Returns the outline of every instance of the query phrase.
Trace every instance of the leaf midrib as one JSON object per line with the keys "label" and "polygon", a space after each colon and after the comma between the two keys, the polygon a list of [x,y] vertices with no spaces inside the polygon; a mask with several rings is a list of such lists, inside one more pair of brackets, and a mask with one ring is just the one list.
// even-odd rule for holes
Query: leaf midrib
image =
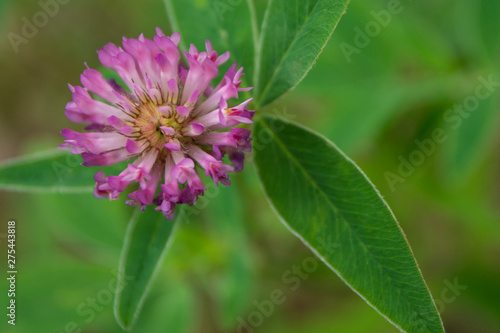
{"label": "leaf midrib", "polygon": [[[285,153],[297,166],[300,171],[311,181],[312,185],[316,188],[332,207],[334,211],[338,213],[346,223],[345,223],[351,231],[356,237],[364,249],[373,259],[376,264],[385,272],[390,282],[393,287],[395,281],[391,274],[383,264],[379,262],[378,258],[370,251],[368,249],[366,245],[360,238],[358,234],[353,230],[351,225],[347,221],[336,206],[334,204],[327,195],[318,184],[301,164],[293,154],[289,151],[284,143],[281,139],[262,118],[258,121],[272,133],[277,143],[282,149]],[[423,319],[426,328],[430,329],[427,323],[427,321],[419,311],[417,311],[419,317]],[[404,290],[399,287],[395,289],[401,294],[408,296],[408,294],[404,292]],[[408,302],[408,297],[403,298],[405,299],[410,308],[415,309],[409,301]],[[369,303],[375,306],[370,301]],[[403,328],[398,325],[398,327]]]}
{"label": "leaf midrib", "polygon": [[[137,288],[134,287],[135,291],[131,293],[127,300],[124,304],[127,305],[127,320],[128,318],[127,326],[129,327],[133,324],[137,310],[140,304],[142,299],[144,298],[145,292],[141,293],[141,294],[137,303],[137,306],[131,314],[130,311],[132,308],[132,300],[137,293]],[[150,251],[153,246],[154,234],[159,230],[160,223],[155,223],[155,227],[148,242],[145,253],[150,253]],[[145,264],[146,260],[141,260],[140,263],[137,275],[144,276]],[[143,213],[139,211],[138,216],[133,229],[137,228],[140,218],[140,214]],[[131,245],[129,247],[127,255],[127,259],[130,258]],[[150,279],[149,278],[143,291],[146,291]],[[135,279],[135,285],[137,286],[140,279]],[[126,268],[124,268],[124,274],[126,274]],[[158,222],[159,218],[156,218],[156,222]],[[121,294],[123,296],[123,288]],[[158,263],[153,266],[156,267]],[[119,298],[123,299],[122,297]]]}

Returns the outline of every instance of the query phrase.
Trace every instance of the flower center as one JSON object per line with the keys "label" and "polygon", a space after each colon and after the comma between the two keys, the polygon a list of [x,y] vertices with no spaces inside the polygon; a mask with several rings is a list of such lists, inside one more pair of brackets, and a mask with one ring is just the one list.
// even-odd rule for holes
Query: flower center
{"label": "flower center", "polygon": [[188,119],[182,116],[177,106],[167,103],[162,105],[158,105],[150,100],[149,102],[142,104],[138,107],[138,113],[131,125],[138,134],[135,141],[147,141],[151,147],[153,147],[160,151],[165,149],[164,144],[174,141],[181,143],[191,139],[183,135],[183,130],[189,123]]}

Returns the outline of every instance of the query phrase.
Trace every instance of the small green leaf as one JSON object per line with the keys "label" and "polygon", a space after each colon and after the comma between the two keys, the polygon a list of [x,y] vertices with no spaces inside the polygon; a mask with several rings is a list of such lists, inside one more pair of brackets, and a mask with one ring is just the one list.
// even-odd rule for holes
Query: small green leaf
{"label": "small green leaf", "polygon": [[119,165],[113,167],[101,168],[91,168],[80,165],[83,161],[79,155],[73,155],[66,151],[56,149],[47,152],[29,155],[7,161],[0,164],[0,189],[12,191],[42,193],[52,192],[71,193],[92,192],[95,183],[94,178],[95,173],[100,170],[114,171],[119,172],[121,166]]}
{"label": "small green leaf", "polygon": [[252,269],[252,253],[249,242],[248,233],[245,227],[244,218],[244,210],[238,189],[236,183],[231,186],[220,190],[216,197],[211,200],[209,207],[209,215],[211,232],[215,238],[219,240],[219,245],[222,247],[224,254],[222,271],[216,282],[215,288],[213,288],[214,294],[219,303],[219,315],[223,327],[228,329],[237,325],[237,319],[247,308],[252,301],[252,292],[255,286],[254,279],[254,273]]}
{"label": "small green leaf", "polygon": [[[129,89],[127,85],[116,71],[107,67],[103,66],[100,66],[99,71],[105,78],[107,80],[113,80],[127,91],[129,91]],[[103,102],[108,103],[110,103],[109,102],[103,99]]]}
{"label": "small green leaf", "polygon": [[478,18],[480,29],[479,33],[483,43],[486,52],[489,56],[492,62],[499,64],[498,57],[500,49],[500,36],[497,31],[500,27],[500,23],[498,19],[498,14],[500,11],[500,2],[496,0],[483,0],[476,3],[480,8]]}
{"label": "small green leaf", "polygon": [[114,306],[115,317],[121,327],[128,330],[133,326],[139,315],[148,292],[157,272],[161,266],[164,257],[173,239],[173,235],[177,225],[176,221],[180,218],[181,212],[177,212],[175,220],[173,221],[165,219],[161,213],[150,208],[143,212],[137,209],[131,219],[127,231],[121,256],[119,268],[118,284]]}
{"label": "small green leaf", "polygon": [[348,285],[383,316],[403,332],[444,332],[440,317],[403,233],[393,214],[378,192],[362,171],[333,144],[325,138],[302,127],[273,117],[262,117],[256,121],[254,136],[255,161],[260,179],[270,202],[286,226]]}
{"label": "small green leaf", "polygon": [[322,51],[337,25],[341,17],[345,13],[349,0],[270,0],[268,6],[264,20],[259,49],[260,53],[257,60],[256,87],[257,105],[262,106],[268,104],[296,86],[307,74]]}
{"label": "small green leaf", "polygon": [[145,310],[140,319],[134,328],[132,332],[158,332],[159,327],[165,328],[165,332],[171,332],[182,333],[193,332],[198,322],[192,319],[199,317],[196,295],[188,279],[181,280],[174,278],[167,281],[169,282],[161,286],[162,288],[157,295],[152,295],[152,304],[146,304]]}
{"label": "small green leaf", "polygon": [[[469,179],[472,171],[485,159],[488,154],[494,147],[494,139],[500,118],[498,112],[498,94],[494,92],[483,100],[473,95],[466,96],[459,106],[462,113],[456,112],[450,113],[446,119],[448,123],[446,129],[451,138],[446,143],[447,148],[444,155],[445,161],[445,171],[446,179],[450,185],[462,184]],[[483,82],[491,81],[496,84],[496,80],[489,80],[495,76],[491,76],[487,79],[483,77]],[[466,102],[476,102],[475,107],[470,107]],[[486,91],[485,84],[479,86]]]}
{"label": "small green leaf", "polygon": [[[252,85],[253,72],[255,53],[255,46],[257,42],[257,35],[254,6],[252,0],[223,1],[217,0],[164,0],[167,9],[167,13],[173,29],[181,33],[181,46],[186,50],[193,43],[199,50],[205,48],[205,40],[209,39],[219,55],[230,50],[232,60],[243,66],[245,75],[244,80],[247,86]],[[229,60],[226,67],[233,63]]]}

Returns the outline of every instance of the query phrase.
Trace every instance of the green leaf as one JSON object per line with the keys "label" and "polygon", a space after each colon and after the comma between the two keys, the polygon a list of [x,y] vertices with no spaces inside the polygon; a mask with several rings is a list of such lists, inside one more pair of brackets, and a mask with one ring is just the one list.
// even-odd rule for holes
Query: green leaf
{"label": "green leaf", "polygon": [[175,230],[177,225],[176,221],[180,218],[181,212],[178,211],[174,221],[165,219],[161,213],[150,208],[143,212],[137,209],[131,219],[127,231],[121,256],[119,268],[118,284],[114,306],[115,317],[122,328],[129,329],[133,326],[139,315],[151,285],[160,267],[164,257],[172,241]]}
{"label": "green leaf", "polygon": [[373,185],[359,168],[332,143],[323,137],[295,124],[268,116],[256,120],[254,132],[254,142],[255,160],[260,180],[271,204],[287,227],[348,285],[383,316],[401,330],[407,332],[444,332],[438,312],[404,235],[392,212]]}
{"label": "green leaf", "polygon": [[224,329],[229,329],[237,325],[237,319],[248,307],[252,300],[252,292],[255,286],[252,262],[252,253],[244,220],[244,210],[236,182],[233,182],[232,186],[221,189],[209,204],[209,213],[211,233],[223,250],[224,254],[222,272],[216,280],[214,291],[215,297],[219,302],[219,316]]}
{"label": "green leaf", "polygon": [[91,192],[94,187],[94,176],[97,171],[101,170],[114,171],[119,172],[121,165],[104,168],[91,168],[79,165],[83,161],[79,155],[73,155],[66,151],[56,149],[49,151],[25,156],[0,163],[0,189],[12,191],[42,193],[52,192],[71,193]]}
{"label": "green leaf", "polygon": [[[193,43],[199,50],[205,47],[205,40],[210,40],[215,50],[220,54],[230,50],[232,60],[244,67],[246,85],[252,85],[255,51],[255,46],[257,42],[257,31],[254,4],[252,0],[221,1],[217,0],[164,0],[171,25],[173,29],[181,34],[181,45],[184,49]],[[226,67],[232,64],[232,61],[228,61]]]}
{"label": "green leaf", "polygon": [[[113,80],[122,87],[123,87],[124,90],[129,92],[129,89],[127,85],[116,71],[107,67],[103,66],[99,66],[99,72],[104,76],[106,80],[108,80],[112,79]],[[103,102],[110,104],[109,103],[109,102],[103,99],[98,96],[95,97],[100,98]]]}
{"label": "green leaf", "polygon": [[[449,185],[454,186],[458,184],[462,185],[466,181],[470,179],[471,172],[475,170],[480,163],[484,161],[488,154],[494,147],[494,139],[500,118],[498,112],[498,94],[494,90],[491,95],[483,99],[473,95],[468,96],[458,103],[464,113],[454,112],[449,114],[445,121],[452,123],[447,123],[445,129],[451,138],[446,143],[447,148],[444,155],[445,161],[444,166],[444,173]],[[470,107],[465,103],[472,100],[477,102],[476,107]],[[484,82],[488,81],[492,78],[496,83],[495,76],[483,77]],[[487,92],[484,84],[481,84],[483,90]]]}
{"label": "green leaf", "polygon": [[[418,103],[432,103],[438,97],[445,96],[447,92],[456,87],[456,76],[441,78],[437,80],[433,79],[410,82],[402,85],[390,80],[379,77],[365,82],[346,83],[341,86],[333,88],[336,92],[324,93],[326,97],[331,100],[330,105],[339,105],[333,121],[322,121],[319,125],[321,130],[343,150],[348,153],[355,151],[368,143],[374,142],[387,125],[403,112],[407,112],[409,106]],[[385,93],[391,90],[391,94]],[[356,127],[356,131],[351,130]]]}
{"label": "green leaf", "polygon": [[[30,221],[42,223],[44,227],[51,231],[53,237],[59,236],[68,244],[84,242],[95,249],[99,247],[105,247],[107,256],[99,255],[97,259],[102,260],[110,259],[113,266],[117,256],[122,246],[124,234],[123,221],[127,220],[130,213],[130,207],[124,205],[123,200],[98,200],[90,193],[70,194],[49,193],[42,195],[35,194],[25,197],[35,213],[30,217]],[[95,253],[86,253],[90,256]]]}
{"label": "green leaf", "polygon": [[260,53],[257,60],[256,87],[257,105],[262,106],[268,104],[296,86],[308,73],[329,39],[343,14],[345,13],[349,0],[270,0],[268,6],[264,20],[259,49]]}
{"label": "green leaf", "polygon": [[145,305],[145,311],[137,323],[132,332],[158,332],[160,327],[165,328],[165,332],[187,333],[193,331],[198,323],[193,319],[199,316],[198,306],[195,293],[188,279],[182,277],[169,278],[168,283],[163,284],[160,291],[155,295],[151,297],[152,301]]}
{"label": "green leaf", "polygon": [[497,30],[500,28],[500,23],[498,19],[498,14],[500,11],[500,2],[496,0],[483,0],[476,3],[480,6],[478,18],[480,29],[479,35],[483,42],[484,47],[492,62],[498,64],[498,57],[500,49],[500,37]]}

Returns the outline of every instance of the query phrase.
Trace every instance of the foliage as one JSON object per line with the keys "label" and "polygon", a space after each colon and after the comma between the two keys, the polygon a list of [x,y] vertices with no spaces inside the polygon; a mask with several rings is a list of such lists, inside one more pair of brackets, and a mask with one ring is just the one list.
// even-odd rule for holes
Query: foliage
{"label": "foliage", "polygon": [[[121,202],[102,202],[91,197],[94,170],[81,166],[73,156],[59,152],[28,154],[0,165],[0,189],[22,193],[4,194],[2,221],[17,219],[22,268],[19,278],[19,325],[5,332],[64,332],[73,328],[99,332],[120,332],[118,324],[112,321],[113,309],[120,325],[133,331],[212,332],[238,330],[245,326],[260,332],[389,332],[444,332],[439,312],[449,330],[459,331],[463,323],[470,323],[475,331],[492,332],[500,330],[496,282],[500,274],[490,254],[497,252],[500,233],[497,189],[498,159],[493,157],[498,121],[499,38],[496,0],[402,3],[396,8],[383,1],[311,0],[304,1],[276,0],[264,1],[164,0],[172,31],[180,31],[184,41],[200,46],[209,38],[217,51],[231,50],[232,59],[245,67],[244,85],[256,87],[248,94],[254,97],[253,159],[228,187],[211,187],[198,203],[179,214],[175,222],[165,220],[155,211],[133,212]],[[155,25],[165,27],[165,11],[154,1],[122,5],[119,11],[134,17],[134,25],[109,30],[104,22],[84,29],[71,28],[59,48],[73,56],[82,53],[69,34],[73,32],[85,37],[85,48],[95,48],[130,29],[135,34],[152,32]],[[72,76],[61,68],[54,99],[44,100],[48,86],[37,86],[27,91],[40,102],[19,121],[15,102],[5,93],[5,119],[14,126],[26,123],[33,129],[39,118],[46,134],[61,128],[61,122],[43,119],[61,118],[67,94],[62,96],[63,82],[82,70],[73,64]],[[65,4],[29,45],[21,45],[21,58],[43,47],[36,40],[59,44],[48,37],[61,32],[73,20],[94,15],[97,7],[110,14],[116,11],[116,4]],[[5,3],[2,15],[22,16],[42,9]],[[37,143],[37,135],[20,130],[18,141],[52,148],[61,137],[50,136],[50,145]],[[95,58],[88,50],[74,64]],[[21,74],[11,85],[35,79]],[[339,280],[351,287],[361,298],[352,297]],[[4,55],[0,59],[2,66],[13,60]],[[405,230],[416,256],[411,251],[401,227]],[[21,312],[35,314],[23,322]],[[62,61],[56,57],[50,65],[56,68]],[[106,35],[92,34],[92,29],[106,31]],[[16,77],[5,65],[7,77]],[[43,67],[38,60],[23,59]],[[434,298],[423,281],[421,269]],[[93,308],[88,298],[98,300]],[[120,27],[121,18],[111,19]],[[357,166],[345,153],[359,161]],[[378,316],[363,300],[383,316]]]}

